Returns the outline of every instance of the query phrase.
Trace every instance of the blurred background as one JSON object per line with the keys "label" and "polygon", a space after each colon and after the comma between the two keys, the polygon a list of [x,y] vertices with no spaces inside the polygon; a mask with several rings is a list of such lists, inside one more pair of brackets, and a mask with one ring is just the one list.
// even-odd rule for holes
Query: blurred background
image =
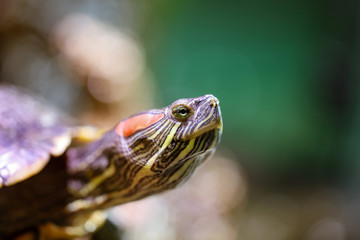
{"label": "blurred background", "polygon": [[[178,240],[182,239],[263,240],[331,240],[360,239],[360,120],[359,49],[360,3],[355,0],[234,1],[194,0],[173,1],[157,0],[142,1],[120,0],[86,1],[2,0],[0,4],[0,82],[18,85],[29,89],[42,96],[62,111],[85,123],[111,127],[122,118],[145,109],[162,107],[179,98],[192,97],[211,93],[220,99],[225,129],[216,155],[197,171],[194,177],[176,190],[114,208],[109,213],[112,222],[116,227],[110,235],[115,239],[157,239]],[[106,239],[109,233],[101,231],[94,238]]]}

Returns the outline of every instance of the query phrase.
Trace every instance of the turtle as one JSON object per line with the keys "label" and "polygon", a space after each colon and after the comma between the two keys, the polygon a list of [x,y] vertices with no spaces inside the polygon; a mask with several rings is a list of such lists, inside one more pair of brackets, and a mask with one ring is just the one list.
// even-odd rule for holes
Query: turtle
{"label": "turtle", "polygon": [[174,188],[191,176],[196,168],[213,154],[220,140],[222,132],[222,118],[218,99],[210,94],[198,97],[178,99],[168,106],[160,109],[152,109],[135,114],[116,123],[113,128],[106,130],[92,126],[76,124],[40,97],[11,85],[0,85],[0,239],[72,239],[83,236],[89,236],[100,228],[106,219],[106,209],[118,205],[141,199]]}

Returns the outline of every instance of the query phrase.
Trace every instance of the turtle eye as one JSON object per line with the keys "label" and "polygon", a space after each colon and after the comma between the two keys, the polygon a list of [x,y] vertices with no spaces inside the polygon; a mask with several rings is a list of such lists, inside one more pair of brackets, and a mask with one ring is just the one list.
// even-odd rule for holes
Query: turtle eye
{"label": "turtle eye", "polygon": [[187,120],[190,115],[190,110],[184,105],[180,105],[173,107],[172,112],[173,116],[179,121],[183,122]]}

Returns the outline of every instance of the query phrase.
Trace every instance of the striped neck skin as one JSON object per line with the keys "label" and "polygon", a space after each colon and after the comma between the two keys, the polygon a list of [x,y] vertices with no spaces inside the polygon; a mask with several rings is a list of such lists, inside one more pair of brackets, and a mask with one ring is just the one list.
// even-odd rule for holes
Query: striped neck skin
{"label": "striped neck skin", "polygon": [[68,210],[74,212],[82,209],[105,208],[142,198],[174,187],[189,177],[194,170],[199,165],[213,153],[222,133],[222,125],[221,114],[218,100],[211,95],[189,99],[180,99],[164,109],[147,111],[131,117],[121,122],[102,139],[85,147],[68,150],[69,163],[81,162],[85,167],[79,168],[79,163],[72,168],[74,178],[70,182],[69,189],[77,196],[77,200],[68,205]]}

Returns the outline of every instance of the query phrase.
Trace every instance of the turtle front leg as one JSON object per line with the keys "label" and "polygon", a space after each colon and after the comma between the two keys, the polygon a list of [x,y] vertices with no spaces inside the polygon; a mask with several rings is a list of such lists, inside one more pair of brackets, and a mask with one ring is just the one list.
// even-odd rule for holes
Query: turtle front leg
{"label": "turtle front leg", "polygon": [[40,240],[66,239],[84,239],[80,238],[91,234],[98,230],[106,221],[106,212],[99,210],[86,214],[76,215],[70,219],[67,220],[67,226],[62,225],[58,225],[54,223],[50,222],[40,225],[39,230]]}

